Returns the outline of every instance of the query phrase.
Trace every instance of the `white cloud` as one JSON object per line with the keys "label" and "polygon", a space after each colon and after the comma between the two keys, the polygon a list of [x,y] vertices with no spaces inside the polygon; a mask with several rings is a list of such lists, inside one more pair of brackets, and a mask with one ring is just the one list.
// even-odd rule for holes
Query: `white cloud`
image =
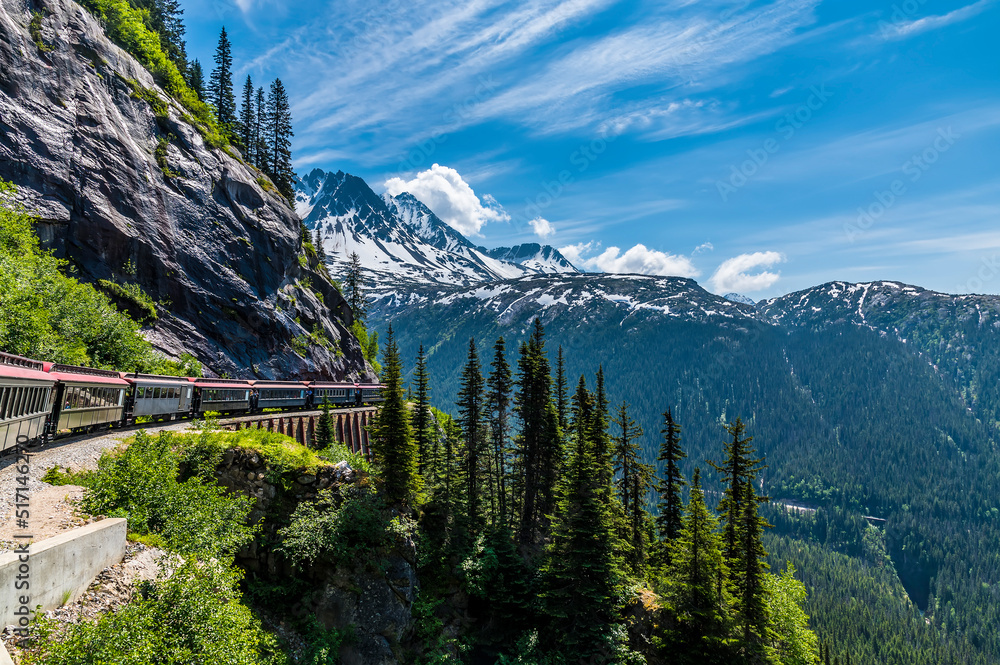
{"label": "white cloud", "polygon": [[535,234],[543,239],[553,235],[556,231],[555,229],[549,221],[541,217],[536,217],[528,222],[533,229]]}
{"label": "white cloud", "polygon": [[[772,251],[742,254],[724,261],[710,278],[709,283],[715,291],[720,293],[731,292],[745,293],[767,289],[780,279],[780,274],[764,270],[784,261],[785,257],[780,253]],[[761,272],[749,273],[754,270]]]}
{"label": "white cloud", "polygon": [[902,20],[892,23],[880,22],[880,32],[885,39],[901,39],[963,21],[978,14],[992,4],[993,0],[979,0],[979,1],[943,15],[933,15],[910,21]]}
{"label": "white cloud", "polygon": [[405,181],[398,177],[391,178],[385,182],[386,191],[391,195],[395,196],[405,191],[410,193],[427,206],[448,225],[467,236],[479,236],[482,226],[490,222],[506,222],[511,218],[491,195],[484,195],[481,200],[469,185],[456,170],[434,163],[430,169],[417,173],[413,180]]}
{"label": "white cloud", "polygon": [[706,242],[699,245],[693,250],[692,255],[696,255],[706,251],[714,251],[714,245],[710,242]]}
{"label": "white cloud", "polygon": [[668,276],[695,277],[700,274],[689,258],[681,255],[675,255],[651,249],[642,244],[637,244],[622,254],[619,247],[609,247],[596,256],[586,256],[598,250],[601,245],[590,242],[563,247],[558,250],[574,265],[589,271],[611,273],[627,273]]}

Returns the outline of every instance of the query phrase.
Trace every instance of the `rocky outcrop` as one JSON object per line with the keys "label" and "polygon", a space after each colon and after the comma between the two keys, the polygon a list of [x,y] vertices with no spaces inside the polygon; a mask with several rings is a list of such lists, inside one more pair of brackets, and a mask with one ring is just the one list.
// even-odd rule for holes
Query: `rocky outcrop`
{"label": "rocky outcrop", "polygon": [[269,182],[232,148],[212,148],[186,119],[186,111],[166,95],[146,69],[105,36],[97,19],[71,0],[0,0],[0,178],[14,182],[24,203],[41,217],[39,235],[58,255],[66,258],[82,280],[138,284],[158,305],[159,314],[146,333],[155,346],[171,356],[190,351],[214,373],[249,378],[361,378],[372,374],[350,329],[350,313],[339,293],[314,268],[319,264],[302,253],[299,218]]}
{"label": "rocky outcrop", "polygon": [[327,629],[350,629],[354,637],[341,648],[341,662],[347,665],[397,665],[402,647],[413,626],[412,608],[418,588],[416,568],[416,546],[412,539],[399,543],[380,561],[358,561],[350,566],[331,566],[318,562],[304,570],[295,570],[270,545],[278,541],[276,534],[300,502],[315,500],[320,491],[338,485],[365,482],[365,474],[351,469],[346,462],[307,470],[284,470],[279,473],[270,467],[264,457],[252,451],[233,449],[224,454],[216,474],[218,483],[231,491],[242,493],[255,501],[249,520],[253,523],[262,522],[262,531],[256,540],[238,554],[237,563],[250,575],[279,584],[288,583],[292,577],[307,581],[310,589],[287,612],[296,617],[312,615]]}

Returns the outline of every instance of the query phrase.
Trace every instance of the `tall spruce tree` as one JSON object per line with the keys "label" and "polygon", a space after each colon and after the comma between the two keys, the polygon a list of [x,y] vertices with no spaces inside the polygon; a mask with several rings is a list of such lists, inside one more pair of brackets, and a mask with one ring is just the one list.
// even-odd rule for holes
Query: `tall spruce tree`
{"label": "tall spruce tree", "polygon": [[487,397],[487,408],[490,425],[490,430],[493,447],[492,473],[494,485],[494,491],[498,501],[495,523],[507,524],[510,518],[507,500],[507,443],[509,436],[509,423],[511,400],[511,392],[513,384],[511,369],[506,358],[505,339],[501,336],[495,341],[493,359],[491,363],[491,372],[487,381],[488,392]]}
{"label": "tall spruce tree", "polygon": [[210,101],[214,105],[218,122],[221,129],[228,135],[232,134],[237,123],[236,112],[236,103],[233,89],[231,44],[224,26],[221,31],[214,59],[216,66],[210,77]]}
{"label": "tall spruce tree", "polygon": [[290,200],[294,197],[293,184],[295,176],[291,161],[291,139],[293,135],[292,122],[289,99],[280,79],[275,79],[271,84],[267,102],[267,143],[269,151],[268,164],[268,174],[281,194]]}
{"label": "tall spruce tree", "polygon": [[239,130],[239,136],[246,159],[252,164],[255,160],[253,151],[256,147],[255,142],[255,126],[257,113],[254,105],[255,97],[255,89],[250,75],[248,75],[243,88],[240,111]]}
{"label": "tall spruce tree", "polygon": [[429,380],[426,364],[426,359],[423,345],[420,344],[414,372],[415,388],[414,392],[415,406],[413,412],[413,421],[414,435],[418,450],[419,458],[419,468],[421,475],[427,478],[434,468],[433,447],[436,437],[433,427],[433,415],[430,409]]}
{"label": "tall spruce tree", "polygon": [[627,403],[623,401],[614,420],[620,428],[620,436],[614,438],[614,456],[615,470],[618,477],[616,483],[618,498],[622,505],[626,523],[625,533],[621,537],[631,546],[627,548],[629,563],[634,573],[639,574],[642,569],[646,556],[646,524],[648,516],[645,506],[645,500],[652,475],[652,467],[639,461],[640,449],[638,441],[643,435],[643,429],[629,416]]}
{"label": "tall spruce tree", "polygon": [[722,539],[717,530],[718,522],[705,504],[699,469],[695,468],[687,508],[683,512],[681,530],[667,545],[671,550],[669,571],[662,594],[672,608],[677,621],[666,641],[663,656],[673,662],[695,665],[734,662],[728,639],[731,623],[732,601],[728,585],[723,582],[729,574],[722,551]]}
{"label": "tall spruce tree", "polygon": [[254,125],[254,131],[255,135],[254,140],[255,145],[254,152],[255,159],[254,163],[257,168],[266,173],[270,173],[270,166],[268,150],[266,139],[267,115],[267,105],[265,92],[263,87],[259,87],[257,91],[255,105],[256,113],[256,117]]}
{"label": "tall spruce tree", "polygon": [[197,94],[199,99],[205,100],[204,75],[203,70],[199,60],[195,59],[189,66],[187,72],[188,72],[187,79],[189,87]]}
{"label": "tall spruce tree", "polygon": [[333,424],[331,412],[331,406],[326,395],[324,394],[321,408],[322,412],[317,424],[316,435],[316,447],[321,449],[329,447],[334,442]]}
{"label": "tall spruce tree", "polygon": [[402,366],[394,333],[390,324],[383,349],[382,378],[384,399],[373,428],[373,449],[375,460],[381,474],[386,498],[391,505],[412,505],[416,500],[421,486],[418,468],[418,451],[412,435],[409,412],[405,402],[402,374]]}
{"label": "tall spruce tree", "polygon": [[[663,414],[663,428],[661,432],[663,437],[657,459],[663,464],[663,475],[657,485],[657,492],[659,497],[658,506],[659,513],[656,522],[658,534],[661,543],[668,543],[677,538],[681,528],[682,508],[682,488],[686,484],[679,467],[680,460],[687,456],[680,446],[680,426],[674,421],[671,409],[668,408]],[[661,553],[669,558],[670,548],[661,548]]]}
{"label": "tall spruce tree", "polygon": [[317,226],[314,232],[314,238],[313,242],[317,255],[321,262],[325,262],[326,257],[323,245],[323,236],[321,227]]}
{"label": "tall spruce tree", "polygon": [[360,257],[355,251],[348,256],[348,264],[344,278],[343,285],[346,292],[346,298],[355,319],[365,325],[367,321],[368,307],[368,301],[366,291],[366,282]]}
{"label": "tall spruce tree", "polygon": [[774,637],[769,614],[767,581],[766,577],[769,567],[766,561],[767,553],[762,543],[763,529],[772,526],[758,514],[758,503],[766,501],[768,497],[758,496],[751,481],[743,485],[744,497],[741,503],[741,514],[739,528],[739,550],[734,564],[733,577],[738,603],[738,618],[742,631],[742,648],[747,662],[764,663],[769,661]]}
{"label": "tall spruce tree", "polygon": [[566,431],[568,424],[568,388],[563,349],[560,344],[557,351],[556,384],[555,389],[560,428]]}
{"label": "tall spruce tree", "polygon": [[484,508],[482,504],[484,460],[488,460],[490,456],[485,449],[486,416],[484,382],[477,350],[474,339],[470,339],[468,356],[462,375],[462,381],[457,403],[459,414],[458,424],[463,432],[467,457],[466,468],[468,519],[469,528],[474,534],[478,532],[482,522]]}
{"label": "tall spruce tree", "polygon": [[513,466],[513,486],[519,518],[518,537],[522,544],[533,542],[538,537],[546,515],[550,515],[554,507],[555,489],[562,459],[561,437],[556,408],[552,400],[550,367],[544,351],[544,327],[536,317],[532,336],[520,348],[514,410],[520,422],[520,431],[515,440]]}
{"label": "tall spruce tree", "polygon": [[610,508],[605,499],[606,489],[602,480],[607,474],[597,459],[594,433],[596,405],[582,378],[573,399],[572,450],[567,470],[560,482],[559,498],[551,538],[541,572],[543,588],[542,601],[549,623],[549,640],[555,644],[567,662],[583,662],[590,658],[601,658],[610,630],[617,617],[617,597],[620,590],[621,576],[614,552],[614,532]]}
{"label": "tall spruce tree", "polygon": [[737,560],[739,552],[739,525],[743,515],[743,501],[746,495],[745,485],[752,482],[760,468],[761,459],[753,458],[752,437],[744,437],[746,427],[739,416],[734,422],[729,424],[726,429],[732,438],[725,446],[726,457],[722,463],[709,461],[710,465],[723,476],[724,490],[718,509],[724,523],[724,552],[729,566],[733,569],[738,569]]}

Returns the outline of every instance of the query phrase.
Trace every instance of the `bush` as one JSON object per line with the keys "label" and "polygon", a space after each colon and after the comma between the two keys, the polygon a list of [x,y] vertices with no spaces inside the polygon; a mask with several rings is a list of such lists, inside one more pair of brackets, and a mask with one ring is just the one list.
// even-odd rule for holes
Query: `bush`
{"label": "bush", "polygon": [[369,488],[353,485],[341,486],[322,490],[314,503],[301,502],[292,514],[290,524],[277,533],[283,539],[276,549],[282,553],[300,570],[319,561],[331,564],[348,566],[359,561],[373,563],[381,560],[397,538],[406,536],[407,528],[398,518],[391,518],[382,500]]}
{"label": "bush", "polygon": [[245,525],[253,504],[245,497],[232,497],[213,483],[207,484],[197,476],[182,482],[178,480],[180,456],[174,449],[174,439],[170,432],[162,432],[155,438],[141,431],[124,448],[101,455],[96,472],[86,480],[87,491],[82,504],[87,513],[128,518],[130,531],[141,535],[152,534],[161,536],[170,549],[183,553],[200,553],[206,556],[219,557],[233,554],[253,538],[254,529]]}
{"label": "bush", "polygon": [[142,313],[141,321],[157,320],[158,316],[156,302],[136,283],[122,284],[102,279],[97,281],[104,291],[115,297],[120,301],[124,301]]}
{"label": "bush", "polygon": [[280,665],[288,662],[274,637],[263,630],[259,621],[239,600],[239,574],[233,569],[218,563],[208,563],[189,558],[169,577],[143,587],[143,595],[116,612],[105,614],[95,622],[82,622],[68,626],[65,633],[57,635],[58,626],[54,620],[42,619],[37,625],[37,637],[25,656],[25,665],[95,665],[109,663],[120,665],[158,665],[162,663],[197,663],[201,665]]}

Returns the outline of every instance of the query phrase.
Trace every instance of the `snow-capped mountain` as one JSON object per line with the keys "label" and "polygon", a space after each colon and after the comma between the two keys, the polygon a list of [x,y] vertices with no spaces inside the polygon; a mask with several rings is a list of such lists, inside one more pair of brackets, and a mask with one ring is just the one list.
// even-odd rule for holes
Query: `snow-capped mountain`
{"label": "snow-capped mountain", "polygon": [[745,295],[733,292],[730,292],[723,295],[722,297],[726,299],[731,301],[749,305],[753,306],[757,303],[752,299]]}
{"label": "snow-capped mountain", "polygon": [[547,245],[543,246],[537,243],[525,243],[510,247],[500,247],[489,250],[485,250],[488,255],[494,258],[523,266],[540,273],[576,273],[580,272],[557,250]]}
{"label": "snow-capped mountain", "polygon": [[361,178],[342,172],[329,173],[316,169],[296,181],[296,209],[307,227],[320,235],[327,258],[337,273],[337,266],[346,262],[351,252],[357,252],[365,269],[372,275],[375,291],[395,288],[402,283],[464,286],[537,274],[576,270],[552,247],[537,248],[540,260],[519,262],[491,256],[489,251],[475,246],[459,232],[449,226],[410,193],[378,196]]}

